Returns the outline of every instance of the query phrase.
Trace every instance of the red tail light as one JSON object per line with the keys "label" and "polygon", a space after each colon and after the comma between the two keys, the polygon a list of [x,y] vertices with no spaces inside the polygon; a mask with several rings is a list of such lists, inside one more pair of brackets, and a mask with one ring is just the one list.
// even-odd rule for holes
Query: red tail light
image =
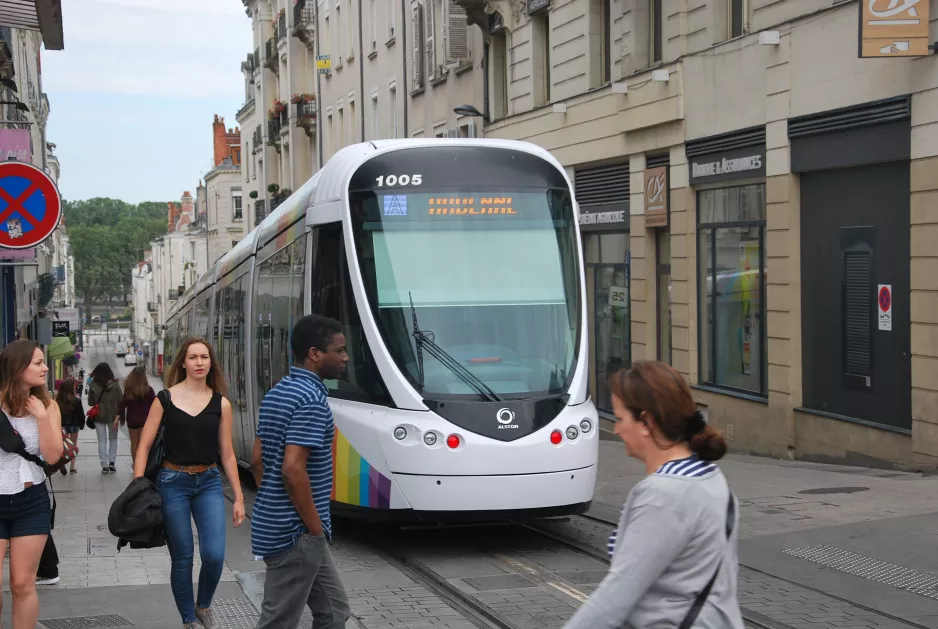
{"label": "red tail light", "polygon": [[558,430],[554,430],[550,436],[550,440],[552,444],[557,445],[561,443],[563,437],[561,432]]}
{"label": "red tail light", "polygon": [[460,444],[460,438],[456,435],[451,435],[447,437],[446,443],[448,447],[452,449],[456,449]]}

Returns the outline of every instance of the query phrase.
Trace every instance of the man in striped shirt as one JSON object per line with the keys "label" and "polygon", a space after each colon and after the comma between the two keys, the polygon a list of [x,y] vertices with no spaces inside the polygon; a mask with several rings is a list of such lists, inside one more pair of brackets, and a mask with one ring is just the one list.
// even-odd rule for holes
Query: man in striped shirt
{"label": "man in striped shirt", "polygon": [[295,363],[288,374],[268,392],[260,405],[257,435],[253,450],[253,472],[259,486],[252,517],[252,551],[266,562],[266,574],[263,605],[257,629],[278,629],[297,626],[305,604],[311,609],[315,629],[343,629],[350,613],[346,594],[328,546],[331,536],[330,501],[332,486],[332,448],[334,425],[323,380],[336,378],[342,373],[348,360],[341,324],[333,319],[310,315],[299,320],[291,333],[291,347]]}

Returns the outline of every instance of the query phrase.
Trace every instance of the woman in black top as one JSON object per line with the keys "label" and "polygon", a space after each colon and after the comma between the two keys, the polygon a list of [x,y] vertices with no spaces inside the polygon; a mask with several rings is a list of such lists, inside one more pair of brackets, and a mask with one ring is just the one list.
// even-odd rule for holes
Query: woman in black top
{"label": "woman in black top", "polygon": [[[171,588],[185,629],[196,629],[198,620],[205,629],[221,629],[210,605],[224,566],[225,534],[225,503],[219,469],[220,462],[236,497],[233,512],[234,527],[244,521],[245,511],[232,439],[232,409],[224,394],[227,387],[210,343],[200,338],[189,338],[182,345],[167,377],[168,390],[161,391],[151,406],[137,449],[134,467],[135,477],[143,477],[151,448],[162,423],[165,453],[158,481],[165,530],[172,563]],[[194,600],[192,577],[194,548],[191,526],[193,516],[197,527],[202,565],[199,577],[198,598]]]}
{"label": "woman in black top", "polygon": [[[66,378],[60,385],[56,398],[62,417],[62,428],[72,442],[77,443],[78,431],[84,427],[85,419],[85,411],[80,398],[75,394],[75,384],[73,380]],[[76,457],[71,460],[69,472],[73,474],[77,474]],[[63,475],[68,473],[64,467],[60,470]]]}

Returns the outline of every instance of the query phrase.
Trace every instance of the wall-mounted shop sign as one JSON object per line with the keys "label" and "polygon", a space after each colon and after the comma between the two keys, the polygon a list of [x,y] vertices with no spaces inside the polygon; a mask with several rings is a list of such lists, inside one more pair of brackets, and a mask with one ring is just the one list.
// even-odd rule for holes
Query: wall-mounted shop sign
{"label": "wall-mounted shop sign", "polygon": [[644,178],[645,202],[645,227],[668,227],[668,166],[663,166],[651,168],[646,168]]}
{"label": "wall-mounted shop sign", "polygon": [[549,8],[550,4],[550,0],[527,0],[527,13],[532,14],[545,9]]}
{"label": "wall-mounted shop sign", "polygon": [[699,155],[689,158],[690,184],[697,185],[721,181],[765,177],[765,145],[759,145],[717,153]]}
{"label": "wall-mounted shop sign", "polygon": [[924,56],[929,54],[929,0],[861,0],[860,4],[859,19],[858,54],[860,58],[895,57],[907,57]]}
{"label": "wall-mounted shop sign", "polygon": [[627,206],[620,209],[608,209],[608,207],[580,208],[579,223],[581,231],[620,231],[629,227],[629,210]]}

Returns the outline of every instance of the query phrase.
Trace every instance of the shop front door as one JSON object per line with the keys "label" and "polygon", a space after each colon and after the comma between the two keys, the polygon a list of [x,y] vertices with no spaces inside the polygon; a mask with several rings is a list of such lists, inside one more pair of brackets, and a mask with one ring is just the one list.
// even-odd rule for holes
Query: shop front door
{"label": "shop front door", "polygon": [[[801,180],[802,251],[803,407],[902,429],[911,429],[910,292],[910,248],[909,165],[907,161],[803,173]],[[881,299],[891,308],[891,321],[880,321],[879,313],[882,285],[892,297]]]}
{"label": "shop front door", "polygon": [[611,395],[608,386],[608,378],[618,370],[629,366],[630,362],[629,273],[627,264],[600,264],[595,266],[595,343],[597,407],[601,410],[612,413]]}

